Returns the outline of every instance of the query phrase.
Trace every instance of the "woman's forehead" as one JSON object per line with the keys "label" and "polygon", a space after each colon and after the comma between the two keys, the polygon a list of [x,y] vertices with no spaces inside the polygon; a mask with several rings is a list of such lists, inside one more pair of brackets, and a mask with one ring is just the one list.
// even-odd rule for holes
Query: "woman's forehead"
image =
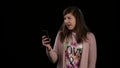
{"label": "woman's forehead", "polygon": [[66,14],[64,17],[70,17],[74,15],[71,13]]}

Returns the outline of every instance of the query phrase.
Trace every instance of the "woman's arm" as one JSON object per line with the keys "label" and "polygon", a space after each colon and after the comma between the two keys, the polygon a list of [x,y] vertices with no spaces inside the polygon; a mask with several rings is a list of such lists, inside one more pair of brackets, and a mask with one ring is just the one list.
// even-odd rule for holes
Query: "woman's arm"
{"label": "woman's arm", "polygon": [[53,49],[52,48],[48,50],[46,47],[46,52],[49,59],[54,63],[58,60],[59,49],[60,43],[59,32],[58,32],[56,37]]}
{"label": "woman's arm", "polygon": [[96,68],[96,64],[97,54],[96,41],[95,37],[93,33],[89,33],[89,37],[88,35],[89,41],[89,46],[90,44],[89,49],[88,64],[88,68]]}

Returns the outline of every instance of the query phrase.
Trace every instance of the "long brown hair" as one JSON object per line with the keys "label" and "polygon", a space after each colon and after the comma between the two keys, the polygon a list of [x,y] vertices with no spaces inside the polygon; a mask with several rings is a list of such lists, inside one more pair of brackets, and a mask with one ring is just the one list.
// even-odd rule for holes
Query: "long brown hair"
{"label": "long brown hair", "polygon": [[[84,17],[81,10],[77,7],[70,7],[66,8],[63,12],[63,16],[64,16],[69,13],[73,13],[72,14],[76,19],[76,25],[74,30],[76,34],[76,39],[77,43],[82,43],[80,42],[86,41],[87,37],[86,34],[87,36],[87,32],[89,32],[89,30],[85,23]],[[61,25],[59,32],[60,30],[60,41],[63,42],[65,38],[70,36],[71,32],[70,29],[69,31],[63,22],[62,27]]]}

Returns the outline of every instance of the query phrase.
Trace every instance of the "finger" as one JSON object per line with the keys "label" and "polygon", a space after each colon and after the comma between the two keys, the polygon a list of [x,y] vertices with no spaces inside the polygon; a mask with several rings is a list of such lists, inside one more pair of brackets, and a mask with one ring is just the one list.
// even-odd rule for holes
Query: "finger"
{"label": "finger", "polygon": [[44,41],[49,40],[49,38],[45,38],[43,39]]}
{"label": "finger", "polygon": [[42,44],[45,45],[50,43],[50,41],[44,40],[42,40]]}
{"label": "finger", "polygon": [[43,37],[42,35],[42,39],[43,39],[47,36],[44,35]]}
{"label": "finger", "polygon": [[42,44],[45,46],[46,46],[51,43],[47,42]]}
{"label": "finger", "polygon": [[44,44],[49,43],[51,42],[49,41],[44,41]]}

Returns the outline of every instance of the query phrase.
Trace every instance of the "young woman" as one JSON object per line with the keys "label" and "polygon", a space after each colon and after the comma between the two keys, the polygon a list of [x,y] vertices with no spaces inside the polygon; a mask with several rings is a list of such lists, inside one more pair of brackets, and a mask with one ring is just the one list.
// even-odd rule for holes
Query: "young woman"
{"label": "young woman", "polygon": [[91,32],[89,30],[85,23],[84,17],[81,11],[78,7],[70,7],[66,8],[63,12],[64,20],[64,22],[58,32],[55,40],[54,47],[52,48],[50,44],[51,43],[47,43],[50,42],[46,40],[50,38],[45,37],[47,36],[42,36],[42,42],[43,46],[47,47],[46,48],[46,52],[48,57],[53,63],[57,62],[57,68],[95,68],[96,66],[97,51],[96,44],[96,40],[94,34]]}

